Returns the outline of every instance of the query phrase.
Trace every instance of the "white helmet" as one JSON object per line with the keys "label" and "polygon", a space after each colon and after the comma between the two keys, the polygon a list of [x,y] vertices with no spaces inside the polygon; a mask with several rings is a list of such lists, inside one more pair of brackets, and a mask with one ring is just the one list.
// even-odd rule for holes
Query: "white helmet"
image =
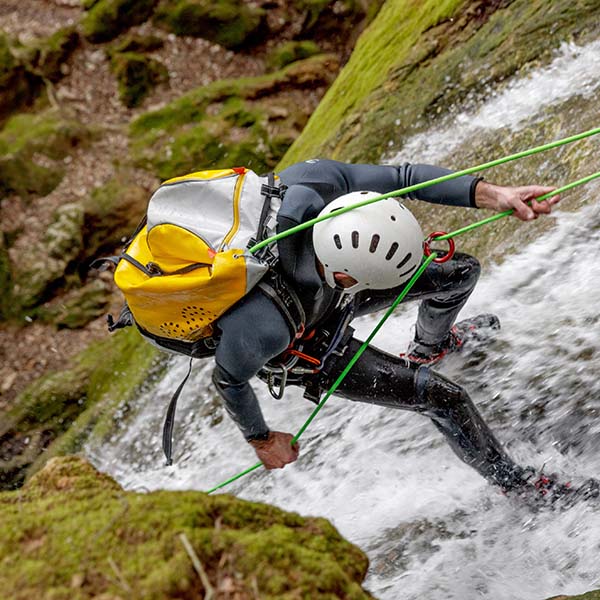
{"label": "white helmet", "polygon": [[[421,264],[423,252],[423,234],[419,224],[410,211],[397,198],[388,198],[347,212],[315,224],[313,230],[313,242],[316,255],[323,266],[326,280],[330,286],[336,287],[333,273],[338,272],[344,273],[355,279],[357,283],[345,289],[345,293],[355,293],[364,289],[387,289],[395,287],[409,279]],[[343,195],[327,205],[321,212],[320,217],[361,201],[380,196],[378,192],[362,191]]]}

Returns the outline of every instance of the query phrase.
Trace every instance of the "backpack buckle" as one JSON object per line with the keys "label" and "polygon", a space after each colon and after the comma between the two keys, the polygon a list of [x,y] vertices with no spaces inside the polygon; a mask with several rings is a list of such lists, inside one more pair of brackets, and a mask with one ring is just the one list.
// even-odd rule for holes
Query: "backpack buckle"
{"label": "backpack buckle", "polygon": [[267,184],[262,184],[261,187],[261,195],[264,195],[270,197],[280,197],[280,189],[278,186],[274,186]]}

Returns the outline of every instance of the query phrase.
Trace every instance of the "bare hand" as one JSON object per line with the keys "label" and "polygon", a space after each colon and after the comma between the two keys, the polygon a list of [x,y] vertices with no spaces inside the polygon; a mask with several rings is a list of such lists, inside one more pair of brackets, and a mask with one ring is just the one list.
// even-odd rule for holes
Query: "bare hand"
{"label": "bare hand", "polygon": [[500,212],[512,209],[516,217],[524,221],[529,221],[535,219],[541,214],[550,214],[553,205],[559,202],[561,196],[557,195],[541,202],[536,201],[535,199],[556,189],[552,187],[534,185],[515,187],[507,187],[494,185],[481,180],[477,185],[475,195],[475,205],[481,208],[489,208]]}
{"label": "bare hand", "polygon": [[292,445],[293,436],[289,433],[277,432],[270,432],[267,440],[254,440],[249,442],[253,447],[258,457],[262,462],[266,469],[282,468],[287,464],[295,461],[299,455],[299,445],[297,442]]}

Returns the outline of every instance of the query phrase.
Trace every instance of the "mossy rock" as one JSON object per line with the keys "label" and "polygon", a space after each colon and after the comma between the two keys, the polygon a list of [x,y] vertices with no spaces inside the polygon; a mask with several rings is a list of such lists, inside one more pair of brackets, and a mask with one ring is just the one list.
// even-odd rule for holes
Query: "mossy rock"
{"label": "mossy rock", "polygon": [[303,41],[289,41],[279,45],[271,51],[266,61],[270,71],[272,71],[280,69],[298,60],[309,58],[322,52],[317,44],[311,40]]}
{"label": "mossy rock", "polygon": [[307,110],[300,110],[301,102],[295,102],[294,95],[303,96],[307,88],[313,91],[326,88],[334,78],[338,67],[338,61],[330,55],[321,55],[302,61],[298,61],[275,73],[258,77],[219,81],[192,91],[160,110],[148,112],[134,121],[131,126],[132,152],[136,164],[151,171],[162,179],[200,168],[216,168],[244,165],[260,173],[272,169],[301,130],[309,116]]}
{"label": "mossy rock", "polygon": [[117,79],[120,99],[127,107],[132,108],[140,105],[157,84],[168,81],[168,70],[161,62],[136,52],[116,52],[111,55],[111,68]]}
{"label": "mossy rock", "polygon": [[83,230],[85,254],[84,264],[88,265],[94,259],[108,253],[114,253],[132,233],[145,213],[149,197],[147,190],[135,183],[135,174],[121,170],[107,183],[93,190],[88,198],[83,201],[84,213],[84,221]]}
{"label": "mossy rock", "polygon": [[282,161],[283,166],[318,155],[350,161],[379,162],[390,141],[399,146],[405,137],[422,130],[432,115],[442,115],[451,107],[485,92],[489,85],[502,81],[527,65],[550,59],[553,51],[564,41],[594,31],[600,15],[600,7],[596,3],[559,0],[550,4],[541,0],[515,0],[509,3],[466,2],[459,0],[413,2],[409,0],[387,0],[374,21],[357,42],[353,55],[312,116],[306,128]]}
{"label": "mossy rock", "polygon": [[142,385],[152,379],[152,372],[161,364],[153,347],[143,342],[138,332],[133,329],[121,331],[100,342],[96,342],[74,358],[71,365],[63,371],[49,373],[33,383],[17,397],[11,410],[3,416],[0,426],[0,454],[3,460],[0,470],[0,487],[10,488],[20,485],[26,476],[35,472],[54,456],[79,451],[90,435],[103,436],[114,430],[116,408],[132,398]]}
{"label": "mossy rock", "polygon": [[47,299],[54,287],[60,285],[64,280],[68,268],[71,263],[80,253],[83,247],[83,233],[84,211],[82,205],[78,203],[71,203],[60,206],[54,213],[52,221],[47,228],[44,238],[17,262],[13,266],[13,273],[15,285],[13,289],[13,297],[20,307],[25,308],[34,307]]}
{"label": "mossy rock", "polygon": [[[61,161],[80,146],[88,142],[93,136],[87,128],[77,121],[66,120],[52,110],[37,114],[24,114],[11,117],[0,134],[0,194],[15,193],[24,197],[31,195],[46,195],[56,187],[64,175],[64,166]],[[53,167],[35,163],[35,155],[41,155],[56,162]]]}
{"label": "mossy rock", "polygon": [[102,280],[94,280],[79,288],[75,289],[40,307],[35,311],[30,312],[30,315],[41,321],[53,324],[59,329],[80,329],[96,318],[105,315],[108,304],[108,288]]}
{"label": "mossy rock", "polygon": [[300,31],[301,36],[311,36],[321,39],[332,35],[339,34],[343,31],[350,30],[371,13],[373,7],[376,13],[383,0],[376,1],[352,0],[292,0],[293,7],[304,15]]}
{"label": "mossy rock", "polygon": [[82,20],[82,27],[84,36],[93,43],[100,43],[110,41],[133,26],[143,23],[152,15],[158,0],[99,0],[91,6],[89,11]]}
{"label": "mossy rock", "polygon": [[200,492],[161,492],[145,493],[125,492],[109,477],[98,472],[85,460],[73,456],[54,459],[19,491],[0,493],[0,515],[3,525],[0,549],[4,567],[0,573],[0,584],[7,597],[72,599],[133,597],[149,599],[202,598],[207,593],[182,540],[189,544],[217,597],[259,598],[266,600],[304,598],[343,598],[355,600],[372,598],[361,587],[369,562],[362,551],[342,538],[326,519],[305,517],[263,504],[245,501],[226,495],[209,496]]}
{"label": "mossy rock", "polygon": [[201,37],[231,49],[239,49],[260,39],[265,30],[265,18],[266,14],[263,9],[247,3],[242,3],[237,0],[163,0],[156,12],[155,19],[156,23],[165,27],[177,35]]}
{"label": "mossy rock", "polygon": [[54,82],[58,81],[63,75],[61,67],[68,59],[79,44],[79,35],[74,27],[67,27],[57,31],[49,37],[34,41],[30,47],[32,52],[28,60],[28,66],[34,72]]}
{"label": "mossy rock", "polygon": [[67,27],[58,30],[49,37],[36,39],[26,45],[21,44],[15,40],[11,40],[0,31],[0,125],[12,114],[31,107],[40,94],[45,89],[44,80],[55,82],[59,80],[63,75],[61,68],[78,45],[79,37],[74,27]]}
{"label": "mossy rock", "polygon": [[31,73],[21,59],[17,58],[15,49],[18,44],[9,39],[0,31],[0,126],[12,113],[31,106],[43,88],[43,80],[41,76]]}
{"label": "mossy rock", "polygon": [[155,51],[163,47],[164,43],[163,39],[155,35],[143,35],[130,33],[124,36],[113,44],[110,49],[110,53],[116,53],[133,52],[142,53]]}

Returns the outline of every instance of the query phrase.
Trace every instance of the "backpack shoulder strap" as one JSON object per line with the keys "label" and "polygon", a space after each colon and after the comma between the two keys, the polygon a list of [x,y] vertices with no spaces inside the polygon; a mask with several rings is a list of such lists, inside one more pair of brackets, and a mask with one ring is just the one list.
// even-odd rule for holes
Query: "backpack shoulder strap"
{"label": "backpack shoulder strap", "polygon": [[287,323],[293,338],[303,333],[306,321],[306,317],[304,309],[297,294],[276,269],[271,268],[256,286],[275,303]]}

